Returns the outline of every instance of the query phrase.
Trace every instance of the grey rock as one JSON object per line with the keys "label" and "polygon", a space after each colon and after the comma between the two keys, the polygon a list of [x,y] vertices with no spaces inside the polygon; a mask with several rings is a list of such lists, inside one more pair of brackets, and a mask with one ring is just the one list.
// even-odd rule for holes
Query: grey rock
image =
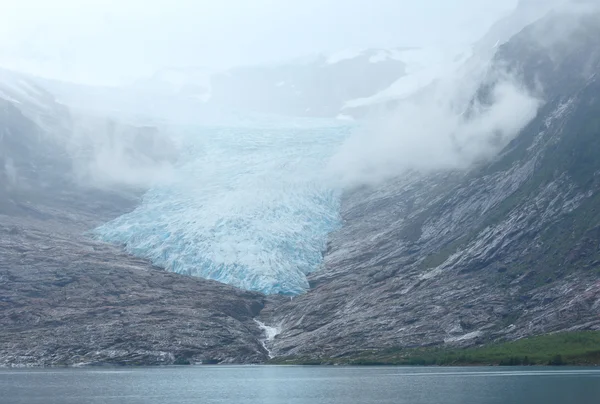
{"label": "grey rock", "polygon": [[243,291],[215,282],[168,273],[123,253],[118,248],[60,232],[51,232],[30,222],[8,223],[4,217],[0,230],[0,366],[101,364],[140,365],[219,362],[257,362],[265,359],[265,351],[260,343],[261,331],[253,320],[263,307],[263,295]]}
{"label": "grey rock", "polygon": [[[88,230],[136,207],[143,190],[120,187],[100,188],[74,181],[72,161],[63,140],[72,128],[71,117],[58,106],[53,106],[56,124],[50,132],[22,111],[29,108],[28,102],[18,103],[0,98],[0,366],[103,365],[135,365],[248,362],[262,362],[268,355],[261,342],[262,332],[254,320],[264,305],[264,295],[239,290],[216,282],[168,273],[143,260],[127,255],[119,247],[101,243],[86,236]],[[134,145],[137,141],[150,146],[161,143],[155,130],[140,127],[130,138],[136,152],[142,153],[145,159],[171,159],[173,154],[154,153],[162,147],[145,150]]]}
{"label": "grey rock", "polygon": [[[308,293],[278,305],[269,302],[260,320],[282,331],[268,345],[276,356],[333,357],[370,349],[439,345],[466,346],[572,329],[600,330],[600,230],[600,182],[599,139],[600,125],[600,14],[561,16],[553,13],[527,28],[500,47],[493,62],[521,75],[532,91],[541,83],[546,102],[536,117],[491,163],[481,164],[467,172],[446,172],[408,177],[347,193],[342,204],[343,228],[331,236],[323,270],[308,277],[313,288]],[[555,42],[545,43],[558,23],[566,22],[572,29]],[[486,85],[475,95],[485,101]]]}
{"label": "grey rock", "polygon": [[[406,176],[377,187],[366,187],[348,192],[342,200],[343,227],[331,235],[322,270],[309,275],[310,292],[292,299],[240,291],[222,284],[167,273],[118,249],[87,238],[84,233],[98,224],[134,208],[142,190],[119,187],[104,189],[85,187],[70,180],[71,167],[60,136],[71,121],[56,105],[51,108],[59,117],[49,122],[37,119],[37,109],[1,100],[0,176],[0,365],[151,364],[264,361],[269,355],[321,357],[341,356],[367,349],[440,345],[469,346],[565,330],[600,330],[600,160],[596,159],[600,148],[600,15],[564,17],[551,13],[513,37],[497,51],[494,62],[521,76],[532,92],[543,86],[545,103],[534,120],[491,162],[481,163],[470,170]],[[280,331],[273,339],[265,341],[257,320]],[[555,27],[566,21],[568,28],[558,40],[550,41]],[[492,82],[488,82],[473,96],[484,103]],[[144,151],[144,160],[172,158]]]}

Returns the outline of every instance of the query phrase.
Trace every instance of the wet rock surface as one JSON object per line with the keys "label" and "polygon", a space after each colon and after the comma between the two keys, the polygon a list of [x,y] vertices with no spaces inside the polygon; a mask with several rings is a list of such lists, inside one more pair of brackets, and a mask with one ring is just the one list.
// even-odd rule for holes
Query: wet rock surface
{"label": "wet rock surface", "polygon": [[[86,236],[86,232],[98,225],[136,207],[142,191],[123,188],[100,188],[74,182],[69,158],[58,135],[68,131],[68,127],[55,126],[52,131],[39,125],[21,112],[28,104],[0,100],[1,133],[0,140],[0,366],[109,365],[139,365],[213,363],[249,363],[263,361],[268,355],[261,342],[263,332],[253,319],[262,309],[264,297],[260,294],[242,291],[220,283],[168,273],[143,260],[127,255],[119,247],[100,243]],[[69,116],[59,117],[68,123]]]}
{"label": "wet rock surface", "polygon": [[306,294],[277,305],[268,304],[260,320],[282,330],[268,345],[276,356],[334,357],[369,349],[450,344],[464,346],[567,330],[600,330],[600,164],[598,159],[600,127],[600,38],[596,15],[576,20],[570,35],[553,44],[539,43],[538,38],[551,38],[550,32],[560,19],[554,14],[529,27],[499,48],[495,62],[522,74],[526,85],[533,89],[541,83],[545,101],[537,116],[494,161],[463,173],[440,173],[424,176],[417,175],[373,188],[364,188],[347,194],[342,204],[343,228],[331,236],[323,270],[308,277],[313,289]]}
{"label": "wet rock surface", "polygon": [[[534,120],[492,161],[465,172],[449,172],[410,176],[375,188],[358,189],[346,194],[342,204],[343,228],[331,235],[323,270],[309,275],[310,292],[294,298],[245,292],[214,282],[167,273],[125,253],[117,246],[104,245],[85,236],[88,230],[137,206],[141,190],[86,187],[71,180],[72,168],[59,137],[46,135],[62,133],[69,118],[56,104],[41,120],[39,110],[8,100],[0,100],[0,308],[0,366],[106,364],[140,365],[186,363],[259,362],[273,356],[333,357],[368,349],[438,345],[468,346],[565,330],[600,330],[600,98],[600,35],[597,17],[575,23],[575,42],[561,41],[551,46],[533,41],[531,36],[547,38],[558,23],[551,15],[500,47],[495,61],[524,74],[525,83],[532,88],[543,85],[545,103]],[[274,328],[267,339],[260,326]]]}
{"label": "wet rock surface", "polygon": [[0,233],[0,365],[55,365],[100,364],[141,365],[212,362],[256,362],[264,359],[265,352],[259,342],[262,332],[252,320],[263,307],[263,296],[238,290],[219,283],[168,273],[123,253],[118,248],[71,235],[22,224],[11,224],[3,220]]}

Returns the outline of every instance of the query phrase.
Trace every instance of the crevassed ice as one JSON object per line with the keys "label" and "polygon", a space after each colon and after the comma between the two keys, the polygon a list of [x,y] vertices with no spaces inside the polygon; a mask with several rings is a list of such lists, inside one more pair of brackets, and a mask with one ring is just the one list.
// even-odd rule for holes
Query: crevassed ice
{"label": "crevassed ice", "polygon": [[149,259],[155,264],[171,271],[215,280],[246,289],[265,293],[300,294],[309,287],[305,275],[318,269],[326,246],[327,235],[338,226],[339,194],[324,179],[323,171],[328,160],[349,132],[348,126],[283,128],[266,127],[253,129],[233,128],[200,129],[186,137],[183,155],[175,173],[173,182],[149,190],[137,209],[95,229],[96,236],[106,241],[121,244],[132,254]]}

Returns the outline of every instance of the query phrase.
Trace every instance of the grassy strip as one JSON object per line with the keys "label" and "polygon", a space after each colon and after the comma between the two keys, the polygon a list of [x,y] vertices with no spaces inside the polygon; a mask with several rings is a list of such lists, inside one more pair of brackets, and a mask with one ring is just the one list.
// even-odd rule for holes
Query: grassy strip
{"label": "grassy strip", "polygon": [[273,364],[320,365],[436,365],[442,366],[473,365],[495,365],[506,366],[529,365],[600,365],[600,332],[594,331],[583,331],[581,332],[567,332],[521,339],[516,341],[501,343],[494,343],[482,346],[462,349],[443,347],[405,348],[364,351],[342,357],[324,358],[292,357],[275,358],[268,363]]}

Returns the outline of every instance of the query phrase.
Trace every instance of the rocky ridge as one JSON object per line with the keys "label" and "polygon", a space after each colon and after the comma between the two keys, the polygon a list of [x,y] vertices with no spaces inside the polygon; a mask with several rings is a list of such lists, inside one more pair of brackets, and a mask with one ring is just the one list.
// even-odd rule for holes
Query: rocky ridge
{"label": "rocky ridge", "polygon": [[[563,16],[553,13],[529,26],[500,47],[493,61],[521,79],[531,91],[545,100],[535,119],[491,162],[482,162],[469,170],[405,176],[379,186],[356,189],[345,194],[342,205],[343,228],[331,235],[323,270],[309,276],[310,292],[292,299],[246,292],[218,283],[167,273],[125,253],[117,246],[109,246],[86,237],[86,231],[137,206],[143,187],[122,186],[98,187],[83,183],[73,176],[74,162],[68,140],[73,132],[73,116],[45,92],[19,78],[16,86],[5,86],[0,101],[0,366],[209,363],[252,363],[267,360],[270,356],[343,357],[363,350],[437,345],[470,346],[566,330],[600,330],[600,164],[597,160],[600,107],[600,34],[597,14]],[[172,155],[155,154],[152,148],[139,155],[124,153],[130,163],[168,162]],[[135,130],[145,141],[158,138],[155,129]],[[485,100],[490,83],[473,96]],[[556,26],[570,27],[556,35]],[[265,341],[264,329],[271,331]]]}
{"label": "rocky ridge", "polygon": [[[323,270],[308,277],[313,288],[305,295],[265,310],[261,317],[266,324],[279,327],[281,332],[269,345],[277,356],[332,357],[356,353],[362,350],[449,344],[466,346],[566,330],[600,330],[600,217],[597,211],[600,171],[597,159],[600,107],[600,48],[599,15],[560,15],[553,13],[519,33],[499,49],[493,62],[519,74],[533,92],[542,87],[545,102],[534,120],[491,163],[481,164],[467,172],[442,172],[431,175],[417,175],[348,193],[342,203],[343,228],[331,236]],[[560,23],[572,27],[557,38],[552,29]],[[477,96],[485,97],[485,85]]]}
{"label": "rocky ridge", "polygon": [[[98,242],[86,236],[87,231],[104,222],[133,209],[139,201],[143,188],[122,185],[96,186],[92,177],[81,179],[73,172],[78,166],[69,147],[75,126],[69,112],[50,98],[44,98],[51,116],[39,116],[38,98],[17,100],[15,96],[0,100],[0,366],[111,365],[140,365],[185,363],[260,362],[268,356],[261,342],[262,331],[253,319],[264,305],[264,296],[210,281],[168,273],[144,261],[127,255],[118,247]],[[116,129],[109,121],[109,131],[102,125],[87,128],[97,136],[103,133],[141,143],[164,145],[153,128]],[[131,154],[126,142],[122,150],[130,161],[145,163],[173,158],[167,147],[158,147],[158,153],[138,147],[130,148],[137,153]],[[93,152],[94,144],[86,144],[84,151]]]}

